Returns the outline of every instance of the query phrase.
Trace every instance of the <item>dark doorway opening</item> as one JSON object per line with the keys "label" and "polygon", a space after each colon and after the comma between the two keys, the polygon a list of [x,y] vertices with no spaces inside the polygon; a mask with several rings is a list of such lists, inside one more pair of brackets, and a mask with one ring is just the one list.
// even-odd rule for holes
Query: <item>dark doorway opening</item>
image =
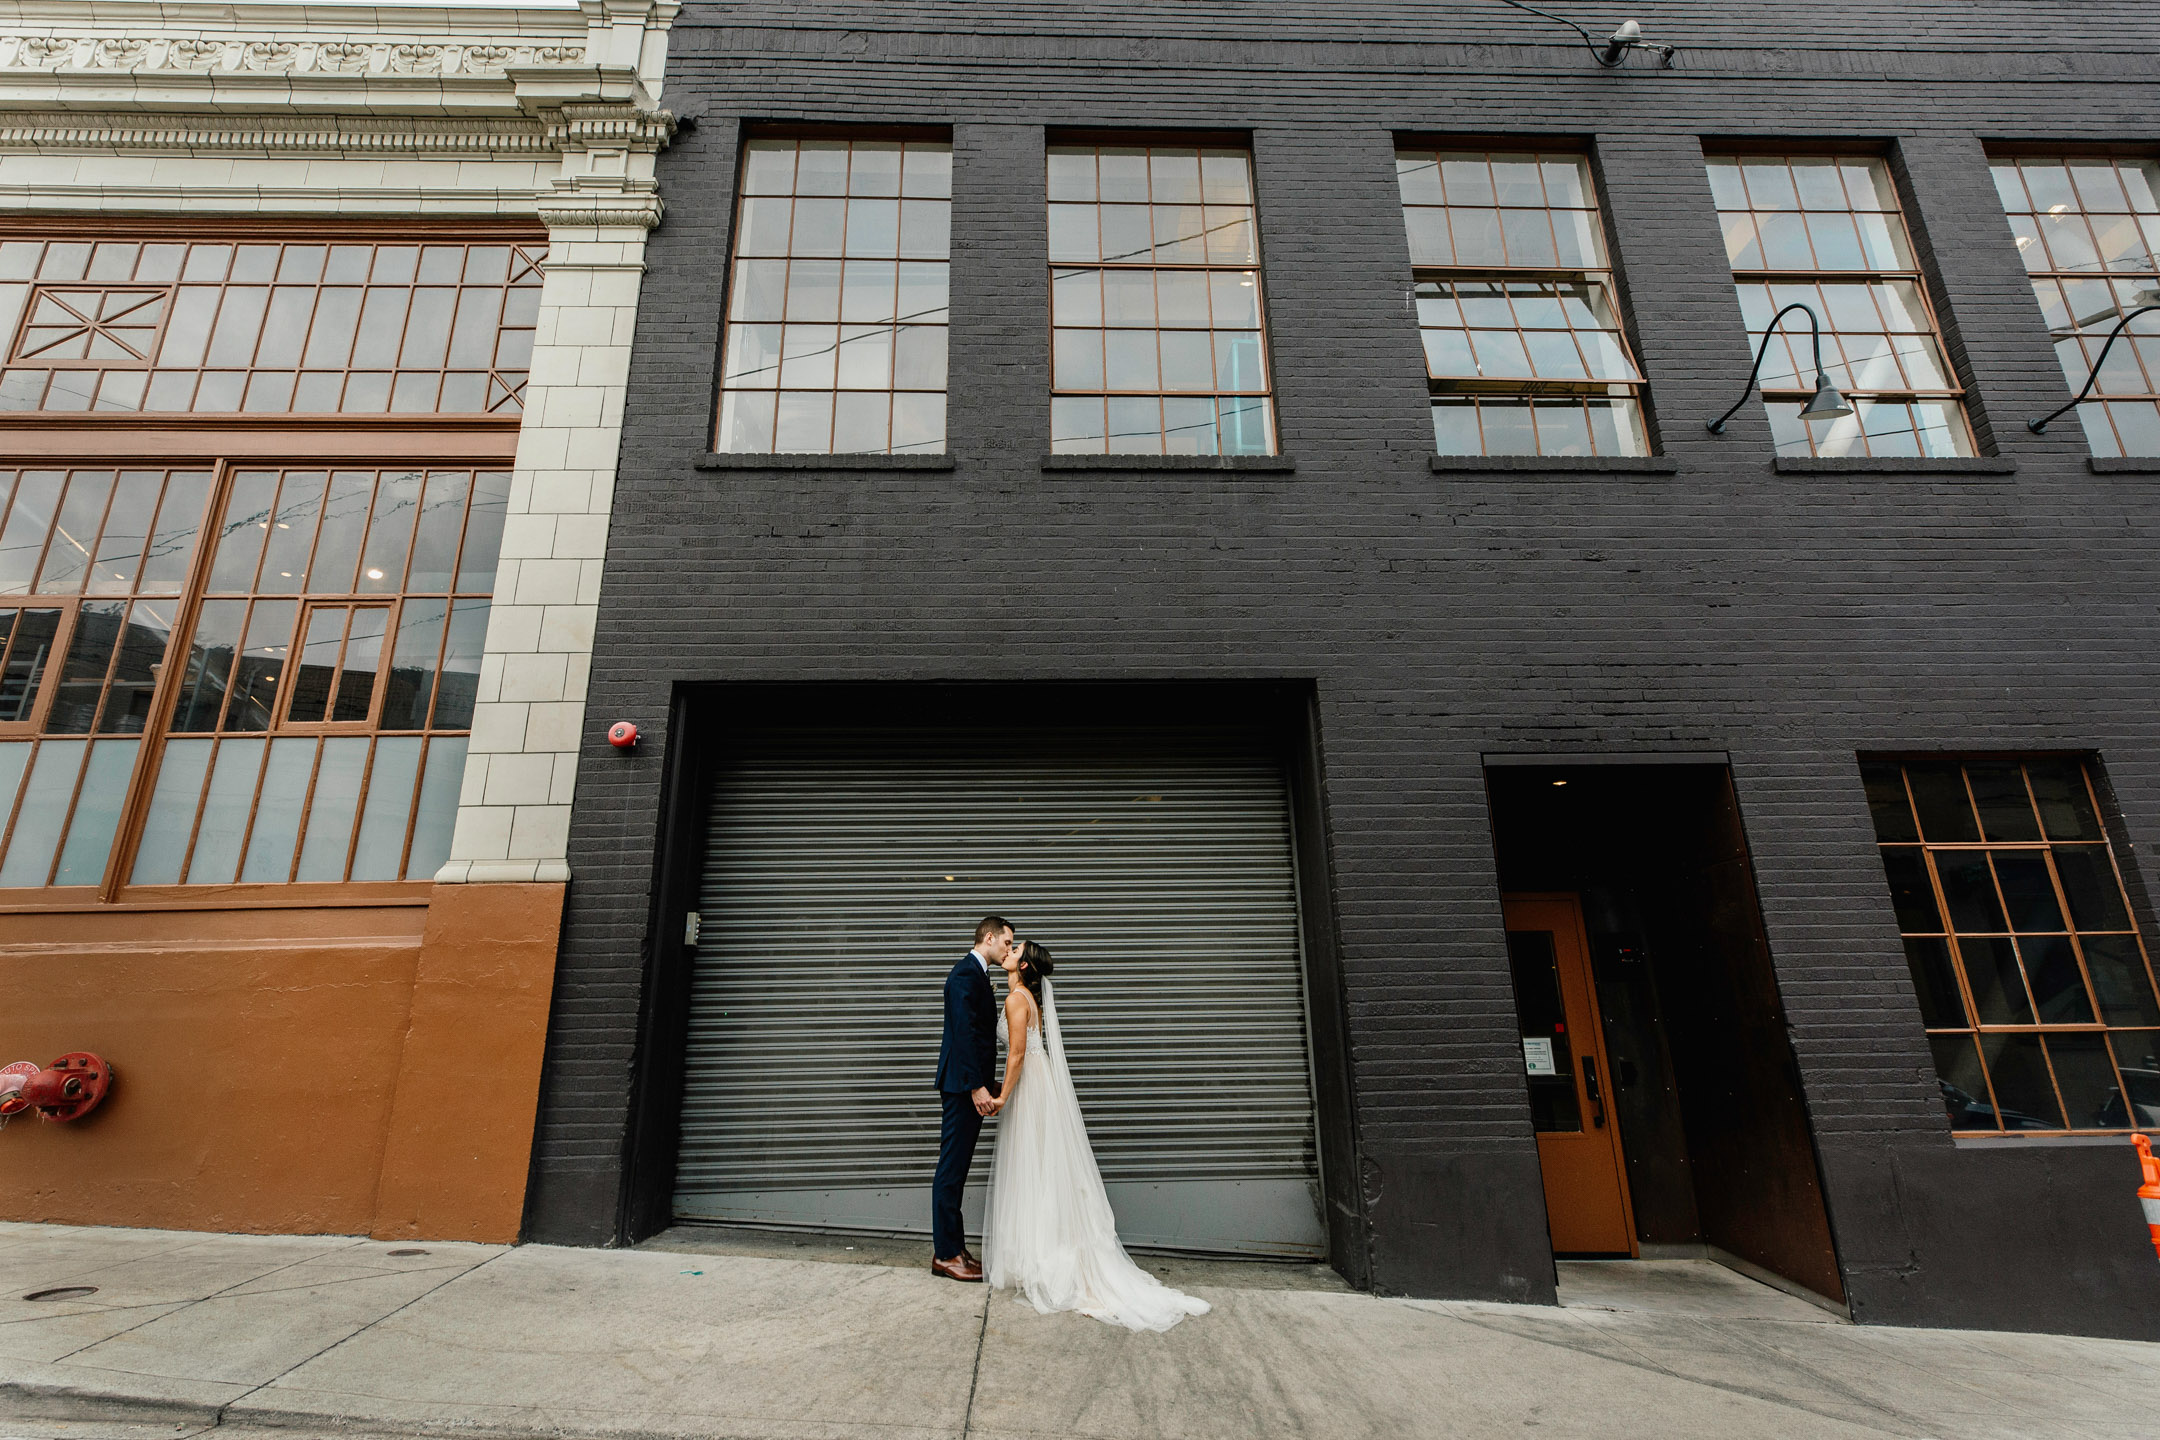
{"label": "dark doorway opening", "polygon": [[[1536,942],[1518,930],[1534,923],[1563,931],[1576,913],[1594,1001],[1594,1035],[1576,1035],[1567,1049],[1592,1120],[1611,1115],[1633,1245],[1599,1247],[1607,1255],[1706,1254],[1763,1271],[1833,1302],[1843,1295],[1804,1098],[1764,933],[1742,825],[1728,769],[1718,763],[1578,764],[1488,766],[1488,791],[1512,952]],[[1518,995],[1531,1086],[1556,1087],[1550,1017]],[[1599,1232],[1571,1213],[1594,1188],[1547,1174],[1555,1238]],[[1540,1153],[1566,1154],[1573,1136],[1543,1134]]]}

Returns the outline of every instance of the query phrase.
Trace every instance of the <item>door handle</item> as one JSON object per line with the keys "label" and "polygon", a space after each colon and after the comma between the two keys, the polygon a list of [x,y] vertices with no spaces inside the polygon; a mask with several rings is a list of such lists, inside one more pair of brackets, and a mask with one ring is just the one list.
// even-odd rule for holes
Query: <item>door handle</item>
{"label": "door handle", "polygon": [[1587,1092],[1593,1107],[1593,1123],[1595,1128],[1604,1128],[1606,1123],[1605,1108],[1598,1080],[1594,1057],[1585,1055],[1581,1062]]}

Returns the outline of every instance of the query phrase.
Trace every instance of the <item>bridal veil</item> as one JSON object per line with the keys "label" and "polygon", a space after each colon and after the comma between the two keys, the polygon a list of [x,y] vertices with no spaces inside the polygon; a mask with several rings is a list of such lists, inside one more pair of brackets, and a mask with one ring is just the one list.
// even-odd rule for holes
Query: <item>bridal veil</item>
{"label": "bridal veil", "polygon": [[1051,983],[1043,981],[1043,1034],[1030,1037],[1018,1085],[1000,1120],[991,1174],[985,1237],[985,1274],[992,1287],[1020,1289],[1040,1313],[1071,1310],[1136,1331],[1165,1331],[1187,1316],[1207,1313],[1209,1304],[1167,1287],[1131,1261],[1118,1239],[1113,1216],[1068,1071]]}

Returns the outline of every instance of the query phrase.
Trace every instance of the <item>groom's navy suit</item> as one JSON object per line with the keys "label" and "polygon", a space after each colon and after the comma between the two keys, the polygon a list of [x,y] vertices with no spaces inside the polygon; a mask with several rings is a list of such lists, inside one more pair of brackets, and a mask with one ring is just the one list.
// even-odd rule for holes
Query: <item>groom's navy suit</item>
{"label": "groom's navy suit", "polygon": [[936,1083],[942,1102],[941,1145],[932,1193],[934,1256],[947,1260],[962,1254],[966,1245],[961,1203],[983,1119],[975,1109],[972,1091],[995,1086],[997,1006],[985,965],[971,952],[956,964],[944,982],[944,1020]]}

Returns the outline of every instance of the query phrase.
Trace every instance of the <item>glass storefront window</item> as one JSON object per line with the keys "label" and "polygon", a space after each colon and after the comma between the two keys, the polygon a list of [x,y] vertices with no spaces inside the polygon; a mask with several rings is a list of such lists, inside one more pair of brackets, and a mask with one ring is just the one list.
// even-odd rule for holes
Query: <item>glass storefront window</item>
{"label": "glass storefront window", "polygon": [[[100,884],[121,832],[124,804],[145,736],[162,733],[154,794],[127,879],[132,884],[429,879],[445,858],[477,686],[509,482],[507,471],[463,469],[232,469],[224,480],[203,596],[189,615],[182,585],[196,561],[216,472],[204,469],[0,471],[0,765],[0,887]],[[166,666],[177,666],[162,725],[155,705]]]}

